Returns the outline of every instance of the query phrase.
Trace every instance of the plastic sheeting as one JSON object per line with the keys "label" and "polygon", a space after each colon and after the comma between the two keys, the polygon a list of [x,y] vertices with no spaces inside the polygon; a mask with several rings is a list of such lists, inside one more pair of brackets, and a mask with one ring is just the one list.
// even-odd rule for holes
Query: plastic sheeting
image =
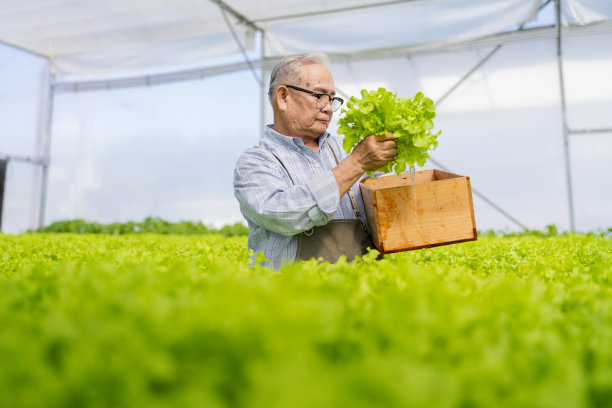
{"label": "plastic sheeting", "polygon": [[583,25],[604,21],[612,18],[612,1],[596,0],[561,0],[562,14],[562,21],[564,24]]}
{"label": "plastic sheeting", "polygon": [[[184,69],[205,66],[213,59],[228,56],[240,57],[240,50],[216,1],[206,0],[101,0],[97,2],[77,0],[30,0],[26,2],[0,0],[0,41],[50,59],[58,80],[80,78],[114,78],[152,73],[180,71]],[[533,18],[541,4],[541,0],[437,0],[385,1],[343,0],[323,1],[285,0],[281,2],[269,0],[225,0],[226,4],[253,24],[248,24],[226,11],[226,16],[241,43],[252,50],[255,27],[264,31],[264,50],[256,56],[273,57],[295,52],[318,51],[334,54],[367,54],[383,50],[408,49],[412,46],[427,44],[453,43],[511,30]],[[612,2],[596,0],[562,0],[563,24],[583,25],[612,19]]]}
{"label": "plastic sheeting", "polygon": [[[32,0],[25,2],[0,0],[0,41],[51,59],[57,77],[75,75],[104,77],[146,71],[150,72],[167,71],[204,62],[215,57],[238,54],[239,50],[217,4],[206,0],[107,0],[92,2],[77,0]],[[287,0],[282,2],[261,0],[227,0],[226,4],[265,31],[264,57],[303,51],[320,51],[330,53],[352,53],[435,42],[465,39],[491,34],[510,29],[532,18],[540,5],[540,0],[495,0],[379,1],[347,0],[319,1]],[[248,46],[253,36],[253,28],[228,14],[240,41]]]}
{"label": "plastic sheeting", "polygon": [[[56,76],[75,74],[90,75],[111,74],[145,69],[152,70],[187,64],[235,52],[237,48],[218,6],[209,1],[176,0],[168,1],[135,0],[131,1],[111,0],[88,2],[77,0],[42,0],[22,2],[9,1],[0,1],[0,41],[51,59]],[[245,28],[238,26],[235,30],[244,42]]]}
{"label": "plastic sheeting", "polygon": [[509,0],[498,1],[480,0],[449,0],[447,1],[427,1],[405,2],[377,7],[369,7],[345,12],[323,14],[315,18],[308,16],[265,22],[268,51],[268,55],[281,55],[318,48],[327,53],[344,54],[408,46],[416,44],[457,41],[488,35],[507,30],[533,18],[539,7],[541,1]]}

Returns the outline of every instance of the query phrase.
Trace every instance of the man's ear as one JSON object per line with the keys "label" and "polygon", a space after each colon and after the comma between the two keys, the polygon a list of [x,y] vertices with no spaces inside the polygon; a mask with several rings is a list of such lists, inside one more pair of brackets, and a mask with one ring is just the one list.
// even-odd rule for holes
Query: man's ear
{"label": "man's ear", "polygon": [[276,91],[276,99],[277,105],[280,111],[284,112],[287,108],[287,102],[288,92],[287,88],[283,86],[279,86]]}

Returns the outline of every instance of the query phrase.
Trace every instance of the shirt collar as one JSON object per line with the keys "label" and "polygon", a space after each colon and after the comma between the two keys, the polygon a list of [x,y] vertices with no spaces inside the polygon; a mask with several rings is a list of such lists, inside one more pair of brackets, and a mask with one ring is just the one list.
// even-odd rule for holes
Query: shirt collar
{"label": "shirt collar", "polygon": [[[305,148],[303,141],[297,137],[292,137],[281,134],[273,129],[273,124],[270,124],[265,127],[264,132],[264,138],[273,142],[278,143],[286,147],[299,150]],[[323,147],[330,135],[326,130],[319,138],[318,141],[320,150]]]}

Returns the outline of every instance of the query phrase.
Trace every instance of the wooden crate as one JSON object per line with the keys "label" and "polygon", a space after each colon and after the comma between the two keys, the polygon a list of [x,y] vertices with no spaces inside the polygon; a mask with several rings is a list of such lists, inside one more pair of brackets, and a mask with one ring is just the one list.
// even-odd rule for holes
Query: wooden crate
{"label": "wooden crate", "polygon": [[385,176],[361,181],[360,187],[374,244],[381,253],[389,253],[475,240],[477,239],[470,180],[466,177],[440,170],[416,171],[414,188],[409,174]]}

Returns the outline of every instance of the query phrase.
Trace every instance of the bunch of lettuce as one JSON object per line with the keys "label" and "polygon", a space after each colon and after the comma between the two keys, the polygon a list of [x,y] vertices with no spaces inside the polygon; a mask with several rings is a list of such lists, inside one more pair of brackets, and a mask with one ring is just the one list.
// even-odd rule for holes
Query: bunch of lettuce
{"label": "bunch of lettuce", "polygon": [[385,136],[390,131],[396,139],[397,159],[376,170],[388,173],[394,171],[399,174],[405,171],[407,167],[416,164],[422,167],[429,157],[427,151],[437,147],[437,137],[441,132],[434,134],[430,131],[435,127],[432,120],[436,116],[434,103],[421,92],[417,92],[413,98],[402,98],[382,87],[375,91],[361,90],[361,99],[352,96],[347,103],[347,109],[342,110],[344,116],[340,118],[338,133],[345,135],[343,145],[344,149],[349,152],[364,138],[371,134]]}

